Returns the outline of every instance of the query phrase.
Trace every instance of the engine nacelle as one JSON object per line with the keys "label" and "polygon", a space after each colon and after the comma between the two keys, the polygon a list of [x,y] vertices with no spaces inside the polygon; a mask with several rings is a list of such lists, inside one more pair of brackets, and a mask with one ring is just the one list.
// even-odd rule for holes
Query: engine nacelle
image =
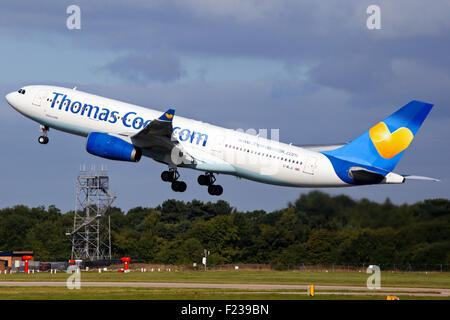
{"label": "engine nacelle", "polygon": [[93,132],[88,135],[86,146],[86,150],[91,154],[101,157],[113,160],[117,160],[134,162],[138,162],[142,155],[142,150],[139,148],[117,137],[108,134],[97,132]]}

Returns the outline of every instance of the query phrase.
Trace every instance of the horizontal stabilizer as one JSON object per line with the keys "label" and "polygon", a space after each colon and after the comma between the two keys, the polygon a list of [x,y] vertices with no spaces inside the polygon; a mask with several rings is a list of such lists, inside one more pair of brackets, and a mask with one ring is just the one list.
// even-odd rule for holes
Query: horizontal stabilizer
{"label": "horizontal stabilizer", "polygon": [[425,180],[429,181],[440,182],[441,180],[434,178],[422,176],[410,175],[402,175],[405,179],[410,180]]}
{"label": "horizontal stabilizer", "polygon": [[339,144],[335,144],[311,145],[295,145],[301,148],[306,149],[312,151],[318,152],[334,150],[342,147],[348,143],[341,143]]}

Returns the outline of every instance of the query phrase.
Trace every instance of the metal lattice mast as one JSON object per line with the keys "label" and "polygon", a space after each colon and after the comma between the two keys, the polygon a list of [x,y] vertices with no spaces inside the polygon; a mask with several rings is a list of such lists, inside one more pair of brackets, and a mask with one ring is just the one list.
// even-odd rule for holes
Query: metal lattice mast
{"label": "metal lattice mast", "polygon": [[110,194],[109,189],[109,177],[106,171],[102,165],[101,170],[97,170],[93,166],[89,171],[84,167],[80,169],[80,173],[77,179],[77,187],[73,229],[66,234],[71,238],[72,245],[71,259],[96,260],[111,259],[111,239],[109,210],[115,197]]}

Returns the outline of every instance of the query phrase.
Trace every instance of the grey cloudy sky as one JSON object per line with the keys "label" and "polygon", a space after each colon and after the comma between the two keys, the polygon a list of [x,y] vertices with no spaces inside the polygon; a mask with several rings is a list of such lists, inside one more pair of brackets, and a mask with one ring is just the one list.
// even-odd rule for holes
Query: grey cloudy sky
{"label": "grey cloudy sky", "polygon": [[[0,3],[0,38],[2,45],[0,64],[0,85],[2,95],[28,84],[76,85],[81,90],[161,110],[174,106],[177,114],[230,128],[279,128],[281,141],[301,144],[332,143],[351,140],[414,98],[433,103],[435,107],[397,167],[396,172],[430,176],[442,179],[441,183],[411,182],[402,185],[373,186],[342,189],[323,189],[332,194],[345,193],[357,199],[364,197],[378,201],[389,197],[394,203],[415,202],[428,198],[449,197],[450,183],[449,157],[450,83],[450,0],[418,1],[407,0],[387,1],[245,0],[211,1],[189,0],[125,1],[17,1]],[[174,193],[158,178],[165,167],[146,158],[137,164],[115,162],[93,157],[85,152],[83,138],[54,131],[50,132],[50,144],[43,146],[38,144],[39,127],[10,108],[2,97],[0,101],[2,155],[0,164],[4,169],[0,191],[0,207],[24,204],[32,206],[53,204],[65,211],[74,208],[75,181],[80,164],[107,164],[113,191],[118,197],[115,204],[126,210],[135,206],[154,206],[167,199],[216,201],[196,181],[197,171],[180,170],[189,187],[185,193]],[[218,179],[225,189],[223,199],[242,210],[281,208],[308,190],[265,185],[221,175]],[[66,8],[73,3],[81,8],[81,30],[66,29]],[[381,8],[381,30],[368,30],[366,8],[374,3]]]}

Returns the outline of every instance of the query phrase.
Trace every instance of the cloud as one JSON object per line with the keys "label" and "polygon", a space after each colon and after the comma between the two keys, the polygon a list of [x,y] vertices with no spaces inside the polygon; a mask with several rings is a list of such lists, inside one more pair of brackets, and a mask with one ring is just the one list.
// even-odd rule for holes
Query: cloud
{"label": "cloud", "polygon": [[185,73],[182,68],[180,60],[178,57],[170,53],[163,51],[159,51],[151,55],[129,54],[120,56],[113,61],[108,63],[99,70],[105,70],[119,77],[138,83],[145,83],[152,81],[170,82],[180,79]]}
{"label": "cloud", "polygon": [[340,52],[347,52],[356,49],[362,40],[369,38],[394,39],[414,38],[421,36],[443,37],[450,30],[450,22],[446,15],[450,5],[448,1],[436,0],[431,3],[407,0],[387,1],[379,1],[382,14],[382,30],[376,33],[372,33],[366,29],[366,8],[374,2],[370,0],[336,1],[297,0],[273,1],[269,0],[227,1],[202,1],[198,0],[178,1],[171,0],[161,1],[129,1],[125,3],[118,1],[77,1],[82,13],[82,31],[72,34],[65,26],[65,21],[68,16],[64,9],[74,2],[69,0],[56,2],[47,0],[36,2],[18,0],[2,4],[0,12],[0,25],[7,28],[18,28],[34,31],[41,30],[66,36],[81,35],[78,39],[95,47],[106,47],[147,52],[161,46],[182,53],[193,53],[231,55],[249,55],[263,57],[284,58],[288,57],[300,59],[328,56]]}
{"label": "cloud", "polygon": [[393,72],[389,60],[382,58],[375,59],[371,56],[361,55],[346,55],[348,56],[331,57],[310,70],[309,74],[312,80],[325,86],[329,86],[338,89],[342,89],[355,94],[364,94],[393,77]]}
{"label": "cloud", "polygon": [[[306,144],[341,142],[351,140],[413,98],[433,102],[435,107],[399,165],[399,172],[434,176],[449,181],[448,159],[449,150],[444,139],[448,136],[450,69],[450,21],[447,16],[450,3],[446,0],[427,2],[417,0],[377,1],[381,9],[382,29],[371,31],[366,28],[366,7],[375,3],[371,0],[340,1],[295,0],[203,1],[198,0],[110,1],[62,0],[57,2],[48,0],[32,1],[17,0],[1,3],[0,8],[0,35],[9,34],[8,47],[21,50],[18,57],[12,53],[3,61],[2,88],[6,93],[34,81],[76,83],[81,90],[163,111],[170,107],[176,108],[178,115],[230,128],[280,128],[281,141]],[[32,204],[53,203],[71,208],[73,203],[73,185],[79,163],[104,162],[85,153],[83,139],[52,130],[50,145],[37,145],[38,126],[11,109],[3,100],[0,104],[4,121],[1,143],[11,156],[2,158],[1,166],[12,169],[6,173],[1,206],[27,201]],[[120,204],[126,207],[157,204],[168,196],[186,200],[197,198],[211,200],[205,191],[195,184],[197,172],[183,170],[183,179],[188,182],[188,192],[174,195],[158,178],[165,166],[146,160],[136,165],[109,162]],[[225,187],[224,198],[245,209],[282,207],[304,190],[268,186],[220,175],[219,180]],[[413,201],[432,196],[448,197],[449,182],[438,184],[412,184],[331,190],[327,191],[381,200],[388,196],[395,196],[394,202]],[[244,75],[254,71],[255,64],[245,66],[245,62],[258,60],[287,67],[275,76],[263,73],[250,79]],[[66,6],[77,3],[81,8],[82,30],[70,31],[66,28]],[[227,60],[226,67],[239,60],[238,68],[217,68],[217,60]],[[26,186],[16,179],[17,170],[23,170],[28,182]],[[218,73],[226,71],[226,77],[208,77],[213,69]],[[15,68],[4,68],[15,58],[20,61]],[[35,192],[51,177],[44,192]],[[29,155],[38,155],[37,161],[28,161]],[[189,69],[187,63],[194,60],[195,68]],[[261,62],[258,67],[269,68]],[[199,77],[192,76],[198,69]]]}
{"label": "cloud", "polygon": [[347,92],[352,96],[349,100],[352,104],[364,106],[389,105],[393,103],[405,103],[414,99],[426,101],[440,106],[443,110],[442,115],[450,117],[450,98],[447,93],[450,83],[450,77],[447,70],[435,66],[434,62],[421,60],[407,57],[386,56],[374,58],[373,56],[350,56],[346,57],[334,57],[324,61],[309,71],[310,79],[318,84]]}
{"label": "cloud", "polygon": [[381,11],[381,19],[383,32],[379,32],[379,36],[385,38],[405,38],[423,36],[432,37],[442,35],[450,30],[450,19],[448,19],[448,13],[450,10],[450,2],[445,0],[432,1],[428,3],[420,1],[412,1],[404,0],[400,1],[380,0],[379,4]]}

